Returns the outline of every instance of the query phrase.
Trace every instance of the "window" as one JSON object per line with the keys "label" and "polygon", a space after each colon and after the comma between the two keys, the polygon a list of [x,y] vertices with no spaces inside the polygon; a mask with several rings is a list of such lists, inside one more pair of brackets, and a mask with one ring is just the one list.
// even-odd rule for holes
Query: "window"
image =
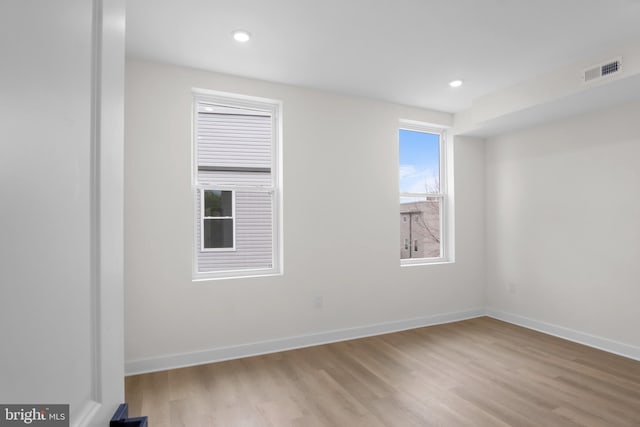
{"label": "window", "polygon": [[[402,265],[419,264],[448,261],[447,222],[448,207],[445,135],[443,129],[435,129],[421,123],[402,121],[399,131],[399,153],[400,165],[399,170],[400,192],[400,256]],[[414,244],[407,245],[407,241]]]}
{"label": "window", "polygon": [[209,190],[202,189],[201,192],[204,192],[204,199],[202,216],[202,228],[203,232],[202,247],[202,251],[217,249],[234,249],[234,232],[233,209],[234,205],[233,200],[233,191]]}
{"label": "window", "polygon": [[280,202],[279,117],[280,104],[275,101],[198,90],[194,90],[194,163],[193,190],[195,211],[194,280],[255,275],[276,274],[281,271],[280,257],[281,249],[281,225],[279,221]]}

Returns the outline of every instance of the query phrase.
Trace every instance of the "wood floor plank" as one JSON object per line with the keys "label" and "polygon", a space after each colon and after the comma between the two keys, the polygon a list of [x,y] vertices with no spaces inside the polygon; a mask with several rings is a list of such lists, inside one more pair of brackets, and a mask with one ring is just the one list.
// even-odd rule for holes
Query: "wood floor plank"
{"label": "wood floor plank", "polygon": [[314,347],[193,367],[126,377],[125,388],[131,416],[148,415],[152,427],[235,427],[239,426],[292,427],[357,426],[375,427],[416,426],[476,427],[543,426],[566,427],[640,427],[640,362],[608,353],[493,319],[484,317],[465,321]]}

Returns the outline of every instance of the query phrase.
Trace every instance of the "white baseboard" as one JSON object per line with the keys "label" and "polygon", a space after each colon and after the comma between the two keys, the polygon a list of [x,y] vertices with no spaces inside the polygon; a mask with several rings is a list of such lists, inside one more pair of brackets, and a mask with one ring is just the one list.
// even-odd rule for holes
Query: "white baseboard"
{"label": "white baseboard", "polygon": [[227,347],[222,347],[196,352],[170,355],[146,359],[133,360],[125,363],[125,372],[127,376],[145,373],[198,365],[271,353],[390,333],[422,327],[454,322],[483,316],[487,316],[544,333],[640,361],[640,347],[631,345],[592,335],[571,329],[490,308],[479,308],[460,312],[445,313],[410,319],[304,335]]}
{"label": "white baseboard", "polygon": [[490,317],[520,326],[531,329],[571,341],[636,360],[640,360],[640,347],[627,344],[585,333],[571,329],[505,312],[498,310],[487,308],[484,313]]}
{"label": "white baseboard", "polygon": [[479,308],[460,312],[438,314],[417,318],[324,332],[245,344],[236,346],[215,348],[208,350],[182,354],[176,354],[153,358],[134,360],[125,363],[125,376],[191,366],[289,350],[389,333],[464,320],[484,316],[486,310]]}

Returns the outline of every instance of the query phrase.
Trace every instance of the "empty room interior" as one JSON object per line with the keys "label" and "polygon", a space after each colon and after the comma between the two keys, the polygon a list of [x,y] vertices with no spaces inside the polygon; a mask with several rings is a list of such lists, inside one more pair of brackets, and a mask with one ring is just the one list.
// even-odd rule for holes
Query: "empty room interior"
{"label": "empty room interior", "polygon": [[64,0],[57,2],[7,0],[0,7],[2,66],[0,74],[3,120],[0,154],[3,217],[0,405],[22,405],[22,417],[35,404],[67,404],[72,427],[106,425],[120,403],[128,403],[128,417],[151,426],[640,426],[640,2],[636,0],[454,0],[338,1]]}

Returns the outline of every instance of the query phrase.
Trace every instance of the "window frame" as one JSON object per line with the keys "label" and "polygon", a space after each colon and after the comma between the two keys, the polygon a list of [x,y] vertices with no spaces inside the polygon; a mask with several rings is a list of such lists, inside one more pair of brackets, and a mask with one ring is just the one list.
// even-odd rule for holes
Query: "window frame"
{"label": "window frame", "polygon": [[[282,102],[277,100],[198,88],[192,88],[192,110],[191,114],[192,132],[192,167],[191,180],[193,207],[193,230],[192,281],[199,282],[222,279],[283,275],[282,175]],[[198,106],[200,102],[209,103],[218,108],[227,108],[253,110],[270,113],[272,123],[271,156],[271,185],[215,185],[198,182]],[[200,211],[200,221],[197,220],[198,202],[198,193],[202,191],[202,197],[205,190],[232,191],[233,236],[234,242],[233,251],[237,251],[236,239],[237,235],[236,196],[238,192],[262,192],[271,194],[272,207],[272,258],[271,267],[234,269],[205,272],[198,271],[198,251],[207,252],[231,252],[230,248],[211,248],[203,249],[202,227],[200,243],[197,238],[197,226],[203,227],[204,214]],[[204,198],[202,198],[201,209],[204,210]]]}
{"label": "window frame", "polygon": [[[411,193],[399,192],[398,202],[404,197],[431,199],[440,199],[440,256],[425,258],[400,258],[401,267],[408,266],[450,263],[454,262],[453,241],[453,207],[452,192],[453,170],[451,162],[452,156],[452,144],[448,142],[447,127],[411,120],[400,119],[397,132],[398,150],[398,171],[400,167],[400,131],[405,130],[438,135],[439,139],[439,193]],[[410,245],[414,242],[409,241]]]}

